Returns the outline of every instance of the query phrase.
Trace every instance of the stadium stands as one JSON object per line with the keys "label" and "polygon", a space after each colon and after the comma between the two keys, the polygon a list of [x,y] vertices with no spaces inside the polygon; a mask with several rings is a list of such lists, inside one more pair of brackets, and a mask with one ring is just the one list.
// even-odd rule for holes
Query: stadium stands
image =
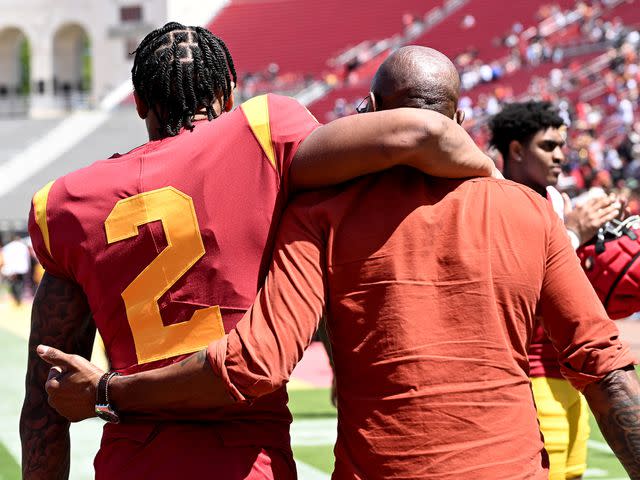
{"label": "stadium stands", "polygon": [[[613,146],[624,140],[628,127],[621,119],[620,102],[628,109],[624,95],[631,94],[631,110],[637,113],[637,72],[634,80],[633,61],[637,65],[637,45],[626,48],[635,49],[636,59],[632,61],[616,50],[614,43],[621,40],[622,31],[640,25],[640,0],[568,0],[513,2],[493,0],[398,0],[391,6],[380,2],[325,0],[231,0],[207,26],[224,39],[233,53],[239,75],[238,100],[268,91],[294,95],[315,86],[309,109],[321,122],[352,113],[366,94],[375,70],[394,48],[404,44],[417,43],[440,49],[457,62],[465,89],[462,106],[467,110],[468,126],[479,142],[486,145],[487,135],[482,129],[488,115],[495,112],[501,102],[533,96],[580,105],[586,102],[588,114],[568,107],[567,114],[577,121],[576,127],[597,119],[595,133],[602,142],[613,142]],[[16,185],[14,191],[0,198],[1,219],[13,212],[13,218],[26,212],[24,204],[36,187],[54,177],[111,153],[112,147],[124,150],[144,140],[143,127],[134,115],[119,111],[107,122],[104,140],[97,131],[28,182]],[[29,126],[15,128],[31,133],[9,135],[0,153],[0,164],[18,150],[53,126],[56,120],[26,121]],[[623,56],[626,72],[615,72],[610,65]],[[119,141],[107,140],[110,133]],[[100,144],[108,150],[99,153]]]}
{"label": "stadium stands", "polygon": [[[499,0],[476,0],[468,3],[464,7],[435,28],[416,39],[414,43],[429,46],[441,51],[453,58],[465,51],[472,49],[477,51],[479,57],[486,61],[491,61],[507,54],[509,50],[504,45],[496,45],[495,39],[504,36],[514,25],[520,23],[525,29],[534,23],[534,16],[543,2],[530,1],[524,2],[506,2]],[[474,16],[475,22],[474,27],[464,29],[463,18],[468,15]],[[575,3],[571,0],[553,1],[563,9]]]}
{"label": "stadium stands", "polygon": [[234,0],[207,26],[225,40],[233,54],[240,72],[257,72],[265,70],[272,63],[277,64],[281,72],[291,72],[303,75],[308,74],[318,75],[327,70],[326,61],[346,49],[366,40],[390,37],[402,30],[401,14],[408,13],[418,16],[424,15],[434,4],[420,0],[405,0],[398,2],[391,8],[387,2],[372,2],[365,0],[351,0],[347,2],[339,0]]}

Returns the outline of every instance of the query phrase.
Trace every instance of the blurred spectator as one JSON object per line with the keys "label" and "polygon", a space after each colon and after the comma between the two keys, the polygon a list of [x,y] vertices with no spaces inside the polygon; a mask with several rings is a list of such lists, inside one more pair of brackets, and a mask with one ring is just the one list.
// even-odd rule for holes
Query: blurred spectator
{"label": "blurred spectator", "polygon": [[13,235],[10,242],[5,245],[2,249],[3,264],[0,272],[8,281],[11,295],[18,306],[21,304],[25,281],[30,269],[30,254],[28,246],[17,235]]}
{"label": "blurred spectator", "polygon": [[476,23],[476,20],[474,16],[470,14],[466,14],[468,15],[465,15],[461,23],[461,28],[466,30],[474,27]]}

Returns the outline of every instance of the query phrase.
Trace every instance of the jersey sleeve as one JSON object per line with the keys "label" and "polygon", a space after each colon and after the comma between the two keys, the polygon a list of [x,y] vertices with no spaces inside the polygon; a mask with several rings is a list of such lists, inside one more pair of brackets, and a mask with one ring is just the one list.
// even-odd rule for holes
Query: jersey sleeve
{"label": "jersey sleeve", "polygon": [[214,372],[226,383],[229,393],[237,400],[252,399],[271,392],[285,384],[316,331],[325,305],[326,279],[325,264],[325,248],[321,229],[308,217],[309,205],[297,199],[286,211],[280,224],[270,272],[254,304],[227,337],[210,345],[208,349],[208,358]]}
{"label": "jersey sleeve", "polygon": [[619,339],[619,331],[614,322],[609,319],[593,288],[582,270],[568,238],[562,221],[549,210],[549,226],[546,266],[541,295],[540,304],[545,331],[559,354],[559,361],[562,374],[572,383],[575,388],[582,391],[590,383],[601,380],[604,376],[612,371],[637,363],[628,346]]}
{"label": "jersey sleeve", "polygon": [[300,145],[310,133],[321,125],[309,111],[294,98],[271,94],[267,94],[255,97],[245,102],[241,106],[253,133],[265,154],[280,177],[282,185],[286,188],[288,184],[289,167]]}
{"label": "jersey sleeve", "polygon": [[52,252],[51,241],[54,228],[52,228],[52,213],[56,208],[55,202],[52,199],[53,196],[52,191],[56,182],[52,181],[39,190],[33,197],[29,216],[28,229],[34,251],[37,258],[40,263],[47,272],[57,277],[62,278],[72,279],[72,276],[54,256]]}

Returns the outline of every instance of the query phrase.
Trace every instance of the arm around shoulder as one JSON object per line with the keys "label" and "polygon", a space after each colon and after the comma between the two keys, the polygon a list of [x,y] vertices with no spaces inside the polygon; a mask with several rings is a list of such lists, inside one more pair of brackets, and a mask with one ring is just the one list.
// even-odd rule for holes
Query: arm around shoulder
{"label": "arm around shoulder", "polygon": [[401,108],[386,111],[365,113],[342,118],[318,128],[303,141],[295,155],[291,168],[290,179],[292,188],[297,189],[315,188],[340,183],[366,174],[378,172],[399,165],[412,166],[427,174],[440,177],[461,178],[475,176],[490,176],[494,170],[493,161],[481,151],[464,129],[454,121],[434,111],[409,108]]}
{"label": "arm around shoulder", "polygon": [[228,336],[224,355],[217,355],[215,370],[219,369],[221,377],[227,379],[228,389],[236,398],[255,398],[269,393],[285,385],[317,329],[325,308],[326,276],[326,227],[319,218],[324,216],[314,214],[314,203],[322,197],[313,194],[299,197],[290,204],[280,223],[269,274],[253,305]]}

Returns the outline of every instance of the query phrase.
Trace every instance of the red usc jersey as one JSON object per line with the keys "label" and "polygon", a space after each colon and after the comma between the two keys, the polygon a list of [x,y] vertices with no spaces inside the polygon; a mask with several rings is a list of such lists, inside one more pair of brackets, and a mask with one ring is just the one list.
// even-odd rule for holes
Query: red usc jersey
{"label": "red usc jersey", "polygon": [[[179,360],[185,355],[206,347],[212,340],[231,330],[253,301],[267,271],[277,219],[286,199],[289,166],[301,141],[320,124],[294,99],[273,95],[257,96],[212,122],[198,121],[194,130],[143,145],[126,154],[95,163],[50,183],[35,194],[28,226],[38,258],[50,274],[75,281],[84,289],[113,369],[126,373],[155,368]],[[248,422],[241,432],[223,434],[235,444],[251,443],[287,444],[290,416],[286,406],[286,393],[282,391],[251,406],[234,407],[211,418]]]}

